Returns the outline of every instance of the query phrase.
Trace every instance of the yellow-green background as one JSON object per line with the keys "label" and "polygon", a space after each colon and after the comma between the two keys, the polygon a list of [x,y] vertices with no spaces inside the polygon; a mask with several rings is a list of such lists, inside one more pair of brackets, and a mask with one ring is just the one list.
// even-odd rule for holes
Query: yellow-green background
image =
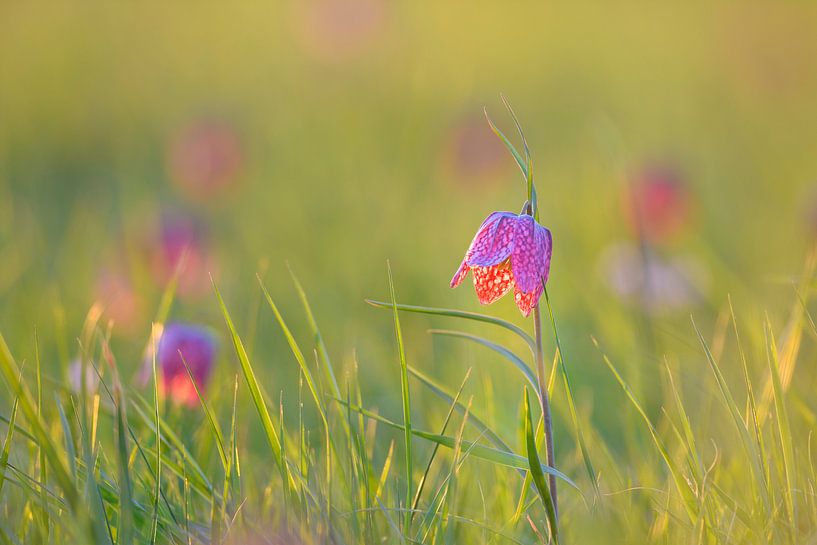
{"label": "yellow-green background", "polygon": [[[304,3],[201,3],[7,2],[0,9],[0,329],[21,359],[32,357],[34,329],[38,330],[47,369],[59,378],[59,343],[74,351],[82,320],[94,300],[93,283],[98,272],[136,243],[154,211],[170,206],[206,220],[218,255],[220,285],[242,332],[257,331],[251,345],[269,391],[291,397],[297,369],[267,308],[257,309],[259,270],[297,333],[306,331],[285,265],[288,261],[307,289],[335,360],[348,364],[355,350],[370,402],[399,408],[399,384],[389,316],[362,303],[365,297],[387,297],[386,260],[390,260],[400,301],[480,311],[470,287],[452,291],[447,285],[476,227],[492,209],[519,210],[525,194],[522,181],[510,162],[488,181],[463,180],[444,165],[452,128],[465,119],[479,119],[483,106],[510,135],[512,127],[498,95],[507,94],[523,123],[533,155],[543,223],[552,230],[555,248],[549,286],[581,406],[603,425],[616,426],[610,403],[623,404],[590,341],[591,334],[601,339],[647,393],[662,353],[648,350],[633,312],[608,291],[597,265],[603,247],[629,236],[618,205],[627,174],[655,158],[668,158],[682,169],[698,200],[695,226],[665,251],[697,255],[712,275],[708,301],[655,323],[661,347],[672,347],[675,359],[700,358],[688,319],[690,311],[709,330],[730,292],[747,318],[759,320],[766,309],[781,324],[814,229],[805,219],[817,174],[817,8],[806,3],[721,2],[717,3],[383,2],[380,22],[359,51],[333,58],[316,56],[303,39]],[[214,202],[191,202],[171,186],[166,165],[168,142],[185,125],[210,115],[229,121],[240,135],[245,157],[241,182],[234,194]],[[495,395],[509,406],[508,414],[494,416],[514,423],[522,383],[497,356],[450,341],[431,341],[424,329],[447,322],[405,317],[411,362],[454,385],[469,364],[477,366],[480,385],[493,375]],[[137,254],[126,264],[146,308],[138,334],[114,334],[121,365],[136,369],[162,289],[147,276]],[[223,328],[214,297],[176,303],[171,316]],[[485,311],[525,324],[508,297]],[[232,352],[224,336],[221,378],[231,376]],[[62,330],[53,316],[66,313]]]}

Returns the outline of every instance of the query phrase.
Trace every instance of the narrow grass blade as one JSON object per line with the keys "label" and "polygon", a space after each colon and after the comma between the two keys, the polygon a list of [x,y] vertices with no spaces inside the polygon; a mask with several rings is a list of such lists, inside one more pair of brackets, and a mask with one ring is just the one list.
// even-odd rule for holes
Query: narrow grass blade
{"label": "narrow grass blade", "polygon": [[224,472],[228,472],[228,462],[224,444],[223,435],[214,413],[201,394],[196,381],[188,364],[180,349],[179,355],[188,375],[203,411],[207,417],[210,428],[215,439],[217,448]]}
{"label": "narrow grass blade", "polygon": [[[428,476],[440,444],[436,444],[433,448],[424,472],[418,484],[418,488],[411,506],[411,517],[418,506]],[[446,431],[451,418],[455,409],[459,404],[459,398],[471,374],[471,369],[469,368],[456,394],[450,402],[450,406],[443,423],[441,427],[440,435],[444,435]]]}
{"label": "narrow grass blade", "polygon": [[[461,414],[465,414],[465,408],[461,403],[457,401],[456,396],[452,395],[441,385],[420,371],[409,365],[408,369],[410,373],[436,395],[451,405]],[[481,434],[498,448],[507,451],[511,450],[507,443],[503,440],[480,419],[474,415],[472,411],[469,411],[469,424],[475,427]]]}
{"label": "narrow grass blade", "polygon": [[327,381],[331,387],[332,393],[335,397],[341,397],[341,394],[328,353],[326,346],[316,321],[304,289],[290,267],[290,273],[298,295],[304,309],[308,323],[313,335],[314,342],[320,358]]}
{"label": "narrow grass blade", "polygon": [[783,497],[789,519],[791,536],[794,541],[797,529],[797,513],[794,492],[797,488],[796,479],[796,471],[791,430],[785,399],[785,395],[780,374],[780,364],[774,335],[767,317],[766,323],[769,341],[769,349],[770,355],[769,364],[772,381],[774,403],[780,442],[782,449],[782,458],[783,472],[786,484],[783,491]]}
{"label": "narrow grass blade", "polygon": [[103,353],[112,373],[113,396],[116,420],[115,429],[119,475],[119,521],[116,534],[116,545],[130,545],[133,540],[134,524],[133,503],[133,491],[129,463],[129,451],[128,440],[129,430],[126,409],[127,403],[114,360],[107,342],[103,342]]}
{"label": "narrow grass blade", "polygon": [[[602,352],[602,358],[615,377],[625,394],[644,421],[655,444],[669,471],[690,520],[694,525],[698,517],[697,501],[692,490],[672,458],[649,417],[623,378],[607,356]],[[594,345],[601,351],[598,342],[593,338]]]}
{"label": "narrow grass blade", "polygon": [[[402,336],[391,268],[387,262],[388,279],[395,332],[399,356],[402,398],[405,439],[406,488],[405,505],[407,509],[412,503],[412,485],[413,465],[411,411],[410,396],[405,349]],[[407,510],[405,514],[403,531],[406,535],[410,532],[411,512]]]}
{"label": "narrow grass blade", "polygon": [[529,177],[527,161],[522,156],[515,147],[505,135],[493,122],[487,112],[487,109],[484,109],[484,115],[491,129],[494,133],[503,143],[513,157],[522,174],[526,181]]}
{"label": "narrow grass blade", "polygon": [[681,422],[681,427],[683,431],[683,438],[689,458],[689,466],[693,472],[696,483],[700,483],[702,470],[701,464],[696,445],[696,442],[692,428],[679,391],[677,387],[671,370],[667,361],[665,361],[665,367],[670,386],[675,404],[679,414]]}
{"label": "narrow grass blade", "polygon": [[223,317],[230,332],[243,374],[247,383],[252,399],[263,426],[267,440],[272,450],[273,457],[285,482],[285,486],[292,490],[296,490],[295,483],[284,460],[281,443],[262,395],[261,390],[243,344],[234,326],[217,286],[212,282]]}
{"label": "narrow grass blade", "polygon": [[[35,360],[36,383],[37,389],[36,395],[37,399],[37,413],[39,418],[43,418],[43,395],[41,365],[39,345],[39,338],[37,329],[35,327],[34,334]],[[47,502],[47,498],[46,489],[48,481],[48,476],[45,452],[41,446],[37,443],[37,449],[39,473],[39,482],[42,483],[41,492],[41,501],[44,506]],[[42,516],[41,525],[43,532],[43,540],[48,541],[50,534],[50,516],[47,509],[43,509],[41,515]]]}
{"label": "narrow grass blade", "polygon": [[[509,451],[505,451],[485,446],[473,441],[465,440],[463,444],[463,449],[468,450],[470,456],[510,468],[528,470],[529,464],[527,458]],[[425,440],[445,446],[450,449],[455,448],[456,438],[449,436],[442,436],[437,434],[416,429],[412,429],[412,434]],[[352,410],[360,413],[364,416],[401,431],[405,430],[404,426],[375,413],[353,405]],[[543,472],[553,475],[562,480],[581,493],[580,489],[571,479],[561,472],[542,463]],[[346,404],[344,400],[338,398],[337,402],[345,406]]]}
{"label": "narrow grass blade", "polygon": [[771,502],[767,492],[767,487],[761,460],[756,444],[752,441],[747,427],[741,415],[736,402],[727,383],[704,338],[693,319],[692,325],[702,347],[706,358],[715,378],[724,403],[731,416],[751,463],[756,482],[759,483],[759,487],[767,515],[772,515]]}
{"label": "narrow grass blade", "polygon": [[557,328],[553,310],[546,287],[544,287],[544,294],[549,314],[555,341],[559,364],[562,374],[569,411],[575,430],[577,440],[588,477],[593,485],[597,500],[600,495],[596,473],[586,443],[581,423],[576,408],[571,387],[560,339]]}
{"label": "narrow grass blade", "polygon": [[3,445],[2,454],[0,454],[0,493],[1,495],[5,483],[6,467],[7,469],[11,446],[14,434],[15,426],[19,403],[19,397],[15,397],[13,403],[6,435]]}
{"label": "narrow grass blade", "polygon": [[506,347],[490,341],[482,337],[464,332],[451,330],[432,329],[428,331],[433,335],[446,336],[466,339],[486,347],[498,353],[510,361],[524,376],[533,387],[536,388],[536,377],[532,369],[518,356]]}
{"label": "narrow grass blade", "polygon": [[0,372],[10,386],[12,390],[19,399],[19,406],[31,428],[32,433],[37,437],[39,446],[44,449],[46,457],[51,463],[55,478],[65,496],[66,500],[72,511],[76,512],[80,509],[79,494],[73,482],[58,453],[56,446],[41,417],[37,412],[35,404],[29,391],[24,382],[20,381],[20,371],[14,360],[4,338],[0,334]]}
{"label": "narrow grass blade", "polygon": [[537,446],[535,441],[528,393],[527,388],[524,388],[524,433],[526,440],[526,449],[530,472],[533,481],[545,507],[550,534],[555,544],[559,545],[559,535],[555,507],[537,452]]}
{"label": "narrow grass blade", "polygon": [[150,532],[150,543],[153,545],[156,541],[158,530],[159,508],[159,502],[162,489],[161,485],[162,463],[161,447],[162,441],[160,412],[159,407],[159,387],[158,383],[159,379],[157,369],[156,355],[158,336],[155,329],[162,326],[154,324],[151,336],[151,340],[153,344],[151,348],[151,356],[153,387],[153,395],[156,436],[156,448],[155,471],[154,477],[155,483],[155,488],[153,502],[153,517]]}
{"label": "narrow grass blade", "polygon": [[535,352],[536,347],[534,339],[527,333],[517,326],[507,321],[491,316],[475,313],[450,309],[418,306],[399,304],[392,305],[391,303],[383,302],[367,299],[366,302],[375,308],[390,309],[394,306],[400,311],[459,318],[496,325],[514,333],[522,339],[528,346],[532,354]]}

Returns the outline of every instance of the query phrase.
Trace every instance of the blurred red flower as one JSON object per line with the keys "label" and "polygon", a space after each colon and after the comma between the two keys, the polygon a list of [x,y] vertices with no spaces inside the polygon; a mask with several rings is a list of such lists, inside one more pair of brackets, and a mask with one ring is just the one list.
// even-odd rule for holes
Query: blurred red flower
{"label": "blurred red flower", "polygon": [[693,197],[685,181],[679,171],[667,165],[651,165],[639,172],[624,194],[623,205],[625,216],[635,237],[656,244],[667,242],[678,235],[690,224],[693,201]]}

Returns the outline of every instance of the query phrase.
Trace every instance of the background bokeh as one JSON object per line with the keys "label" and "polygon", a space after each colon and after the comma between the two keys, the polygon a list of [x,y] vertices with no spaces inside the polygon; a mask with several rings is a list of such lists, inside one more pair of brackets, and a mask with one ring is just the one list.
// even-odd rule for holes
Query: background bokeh
{"label": "background bokeh", "polygon": [[[499,97],[506,94],[524,126],[533,156],[543,222],[553,233],[555,249],[549,289],[581,408],[614,437],[621,395],[605,399],[611,380],[591,342],[599,338],[648,398],[658,377],[653,365],[670,351],[684,374],[684,358],[699,358],[688,316],[710,331],[730,292],[745,318],[760,320],[765,310],[780,325],[817,225],[817,39],[817,7],[803,3],[602,4],[323,0],[280,3],[6,3],[0,10],[0,329],[21,359],[32,359],[37,329],[46,368],[55,380],[63,376],[87,311],[97,301],[114,324],[114,343],[121,365],[136,372],[162,292],[184,247],[191,251],[171,317],[224,329],[207,274],[212,272],[270,390],[292,400],[298,373],[283,337],[261,297],[255,275],[259,272],[298,336],[307,330],[286,266],[287,262],[305,286],[336,363],[347,370],[356,357],[369,404],[399,408],[399,384],[390,317],[362,300],[387,297],[386,260],[390,260],[400,301],[480,311],[470,287],[451,291],[447,284],[480,221],[494,209],[519,211],[524,197],[523,179],[483,119],[483,106],[509,135],[515,131]],[[490,418],[514,421],[522,384],[495,355],[451,340],[432,339],[424,330],[449,323],[407,315],[405,331],[412,363],[453,385],[469,365],[475,365],[477,397],[491,394],[514,410]],[[677,181],[684,190],[682,216],[657,243],[628,220],[628,190],[656,172]],[[658,301],[646,302],[627,285],[639,267],[638,239],[644,239],[661,263]],[[235,360],[223,332],[220,373],[230,385]],[[524,324],[510,298],[484,310]]]}

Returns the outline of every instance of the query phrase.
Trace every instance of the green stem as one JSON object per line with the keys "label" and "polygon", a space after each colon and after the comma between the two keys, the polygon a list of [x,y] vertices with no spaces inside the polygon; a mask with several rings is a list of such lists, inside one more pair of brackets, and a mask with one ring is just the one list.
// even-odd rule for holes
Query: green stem
{"label": "green stem", "polygon": [[[555,468],[555,458],[553,437],[552,422],[545,370],[544,354],[542,338],[542,331],[539,305],[537,304],[533,309],[533,315],[536,345],[536,362],[540,403],[541,407],[544,426],[546,449],[546,458],[548,466]],[[556,483],[555,477],[551,474],[549,477],[549,485],[551,497],[553,502],[554,510],[558,517],[558,507]]]}

